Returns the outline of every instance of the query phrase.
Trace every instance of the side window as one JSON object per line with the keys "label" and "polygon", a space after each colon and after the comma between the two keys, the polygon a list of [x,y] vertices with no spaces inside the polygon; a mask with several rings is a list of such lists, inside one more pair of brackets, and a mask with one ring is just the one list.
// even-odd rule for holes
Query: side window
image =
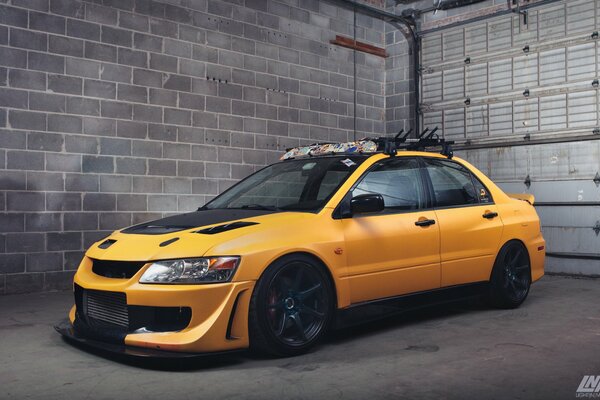
{"label": "side window", "polygon": [[492,203],[493,201],[491,195],[485,186],[474,176],[472,178],[474,183],[475,189],[479,199],[479,202],[483,204]]}
{"label": "side window", "polygon": [[472,174],[464,167],[454,162],[440,160],[426,159],[426,169],[431,180],[433,188],[436,207],[444,207],[475,204],[479,203],[480,194],[476,190]]}
{"label": "side window", "polygon": [[389,211],[401,211],[416,210],[423,207],[424,200],[419,171],[419,165],[416,159],[404,159],[400,157],[389,161],[385,161],[376,165],[362,178],[360,182],[353,191],[352,195],[354,196],[373,193],[382,195],[384,199],[385,209]]}

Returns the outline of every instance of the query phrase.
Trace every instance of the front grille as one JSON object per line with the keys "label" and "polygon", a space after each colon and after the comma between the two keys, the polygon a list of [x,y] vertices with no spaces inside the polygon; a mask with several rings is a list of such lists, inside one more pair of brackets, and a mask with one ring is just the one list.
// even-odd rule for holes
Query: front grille
{"label": "front grille", "polygon": [[125,293],[91,290],[84,290],[83,295],[83,305],[84,315],[88,321],[101,322],[121,327],[127,330],[129,326],[129,319],[128,310]]}
{"label": "front grille", "polygon": [[134,276],[147,262],[137,262],[115,261],[99,260],[93,259],[92,270],[95,274],[105,277],[110,278],[128,279]]}

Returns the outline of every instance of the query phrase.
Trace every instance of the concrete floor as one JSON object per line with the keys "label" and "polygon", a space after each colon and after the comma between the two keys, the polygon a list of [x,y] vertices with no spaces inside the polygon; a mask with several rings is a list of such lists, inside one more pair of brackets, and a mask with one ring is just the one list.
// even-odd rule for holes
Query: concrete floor
{"label": "concrete floor", "polygon": [[0,297],[0,398],[88,399],[223,399],[277,399],[399,399],[573,399],[583,375],[600,375],[600,280],[547,276],[533,287],[528,299],[520,309],[508,311],[487,309],[477,304],[454,305],[392,318],[331,334],[319,348],[307,355],[290,359],[257,359],[244,353],[183,363],[161,364],[135,361],[87,352],[66,343],[52,328],[53,323],[64,317],[71,303],[71,294],[64,292]]}

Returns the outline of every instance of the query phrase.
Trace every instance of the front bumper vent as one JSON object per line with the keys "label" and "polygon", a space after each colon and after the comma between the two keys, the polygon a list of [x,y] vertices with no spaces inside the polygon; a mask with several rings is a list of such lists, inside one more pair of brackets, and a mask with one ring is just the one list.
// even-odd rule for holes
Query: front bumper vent
{"label": "front bumper vent", "polygon": [[129,315],[125,293],[91,290],[85,290],[83,294],[83,307],[85,318],[96,322],[107,323],[128,330],[129,326]]}

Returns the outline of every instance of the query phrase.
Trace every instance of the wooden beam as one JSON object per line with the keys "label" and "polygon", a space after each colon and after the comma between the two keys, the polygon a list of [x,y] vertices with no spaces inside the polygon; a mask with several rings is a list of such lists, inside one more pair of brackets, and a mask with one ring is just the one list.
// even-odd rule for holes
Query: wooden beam
{"label": "wooden beam", "polygon": [[371,54],[385,58],[388,56],[384,48],[377,47],[363,42],[356,41],[350,38],[345,37],[337,34],[335,39],[330,40],[330,43],[355,50]]}

